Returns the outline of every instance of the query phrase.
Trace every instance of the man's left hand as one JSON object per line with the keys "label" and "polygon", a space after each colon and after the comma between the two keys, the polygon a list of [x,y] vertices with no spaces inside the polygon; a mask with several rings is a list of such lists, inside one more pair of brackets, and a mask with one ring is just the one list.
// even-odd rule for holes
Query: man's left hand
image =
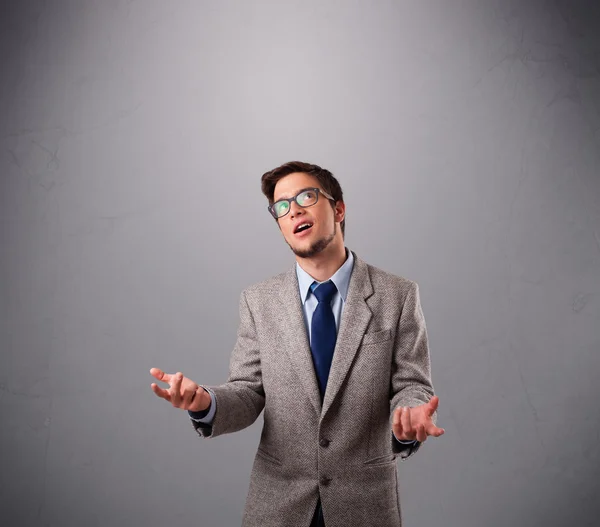
{"label": "man's left hand", "polygon": [[433,396],[428,403],[413,408],[407,407],[398,407],[394,412],[392,428],[395,437],[399,440],[416,440],[420,442],[424,442],[428,436],[438,437],[444,434],[445,430],[436,426],[431,419],[439,404],[439,397]]}

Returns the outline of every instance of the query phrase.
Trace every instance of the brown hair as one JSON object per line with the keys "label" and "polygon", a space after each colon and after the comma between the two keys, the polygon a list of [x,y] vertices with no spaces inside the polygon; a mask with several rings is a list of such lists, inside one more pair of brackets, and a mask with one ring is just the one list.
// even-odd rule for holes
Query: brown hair
{"label": "brown hair", "polygon": [[[292,161],[284,164],[263,174],[261,178],[261,190],[268,200],[271,206],[274,202],[274,190],[276,185],[279,180],[293,173],[304,173],[313,176],[317,179],[323,190],[332,196],[334,201],[330,201],[332,208],[335,208],[336,201],[343,201],[343,193],[340,184],[331,172],[316,165],[298,161]],[[343,237],[345,233],[345,219],[340,224]]]}

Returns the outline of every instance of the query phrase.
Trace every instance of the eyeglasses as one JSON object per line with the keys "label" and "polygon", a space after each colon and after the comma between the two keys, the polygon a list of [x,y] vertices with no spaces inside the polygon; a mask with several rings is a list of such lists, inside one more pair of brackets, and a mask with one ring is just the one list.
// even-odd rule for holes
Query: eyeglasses
{"label": "eyeglasses", "polygon": [[268,206],[268,210],[276,220],[286,215],[290,210],[292,201],[294,201],[301,207],[305,208],[316,204],[320,193],[322,193],[327,199],[334,200],[334,198],[324,191],[318,188],[309,188],[301,191],[295,196],[291,198],[284,198],[279,200],[271,205]]}

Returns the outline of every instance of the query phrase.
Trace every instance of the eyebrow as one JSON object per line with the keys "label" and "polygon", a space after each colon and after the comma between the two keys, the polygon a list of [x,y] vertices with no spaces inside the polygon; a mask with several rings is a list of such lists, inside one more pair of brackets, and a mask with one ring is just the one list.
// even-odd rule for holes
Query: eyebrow
{"label": "eyebrow", "polygon": [[[316,187],[306,187],[299,190],[293,194],[292,195],[295,196],[304,191],[308,190],[312,190]],[[285,196],[281,196],[276,200],[273,201],[276,202],[281,200],[284,199],[290,199],[291,196],[289,197]]]}

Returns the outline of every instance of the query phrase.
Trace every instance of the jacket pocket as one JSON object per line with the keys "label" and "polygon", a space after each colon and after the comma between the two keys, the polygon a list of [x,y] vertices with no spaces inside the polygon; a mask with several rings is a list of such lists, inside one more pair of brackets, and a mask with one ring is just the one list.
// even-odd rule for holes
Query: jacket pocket
{"label": "jacket pocket", "polygon": [[381,456],[379,456],[369,459],[362,464],[371,466],[382,465],[386,465],[396,461],[396,454],[391,453]]}
{"label": "jacket pocket", "polygon": [[282,466],[283,465],[282,461],[275,457],[270,454],[263,449],[259,447],[257,451],[257,455],[265,460],[278,466]]}
{"label": "jacket pocket", "polygon": [[392,335],[392,331],[389,329],[385,329],[383,330],[371,332],[364,334],[362,341],[362,345],[387,341],[387,340],[391,339]]}

